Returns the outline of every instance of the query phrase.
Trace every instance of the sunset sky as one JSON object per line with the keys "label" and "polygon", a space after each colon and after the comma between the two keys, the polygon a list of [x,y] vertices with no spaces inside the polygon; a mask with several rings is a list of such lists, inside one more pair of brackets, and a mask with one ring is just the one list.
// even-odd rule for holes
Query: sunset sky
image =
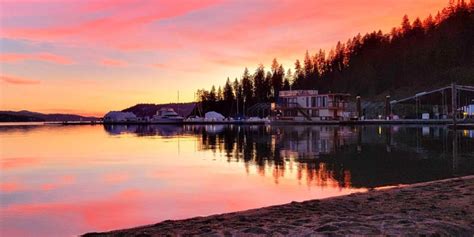
{"label": "sunset sky", "polygon": [[268,67],[275,56],[286,68],[292,67],[295,59],[302,58],[307,49],[312,54],[320,48],[328,50],[339,41],[344,41],[358,33],[364,33],[380,29],[387,33],[393,26],[399,26],[404,13],[412,20],[417,16],[423,18],[440,10],[447,5],[447,0],[231,0],[157,0],[153,1],[111,0],[94,1],[84,0],[0,0],[0,110],[27,110],[51,113],[74,113],[99,116],[110,110],[120,110],[138,103],[159,103],[176,102],[178,89],[180,94],[180,102],[193,102],[195,91],[200,88],[209,88],[212,84],[221,85],[229,78],[240,77],[246,66],[252,73],[260,62]]}

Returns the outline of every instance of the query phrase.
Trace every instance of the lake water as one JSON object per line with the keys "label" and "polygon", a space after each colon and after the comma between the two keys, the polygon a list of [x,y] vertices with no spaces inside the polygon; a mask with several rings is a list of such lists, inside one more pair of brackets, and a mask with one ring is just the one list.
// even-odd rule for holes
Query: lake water
{"label": "lake water", "polygon": [[474,130],[459,130],[455,133],[445,127],[395,126],[357,126],[351,127],[321,126],[107,126],[15,125],[11,126],[0,126],[0,216],[0,236],[71,236],[94,231],[103,231],[149,224],[168,219],[177,219],[242,210],[284,203],[337,196],[380,187],[434,180],[474,173]]}

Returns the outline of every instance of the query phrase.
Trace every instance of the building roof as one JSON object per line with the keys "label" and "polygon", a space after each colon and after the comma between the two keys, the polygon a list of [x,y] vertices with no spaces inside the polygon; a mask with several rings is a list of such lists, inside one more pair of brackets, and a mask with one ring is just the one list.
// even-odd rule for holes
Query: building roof
{"label": "building roof", "polygon": [[347,97],[351,96],[350,94],[346,93],[331,93],[319,94],[317,90],[290,90],[292,91],[286,90],[288,91],[280,91],[279,94],[280,97],[288,97],[307,96],[342,96]]}

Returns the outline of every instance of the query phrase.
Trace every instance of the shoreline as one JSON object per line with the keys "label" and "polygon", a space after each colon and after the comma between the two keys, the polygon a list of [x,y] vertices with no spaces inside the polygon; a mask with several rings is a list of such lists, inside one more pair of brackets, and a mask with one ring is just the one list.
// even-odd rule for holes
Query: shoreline
{"label": "shoreline", "polygon": [[180,220],[169,220],[150,225],[101,233],[89,233],[82,235],[86,237],[101,236],[165,236],[200,235],[226,236],[271,235],[282,236],[286,235],[297,236],[305,236],[309,234],[340,235],[390,235],[425,234],[429,235],[438,234],[444,236],[472,236],[474,232],[474,175],[393,187],[377,189],[371,191],[324,199],[297,202],[242,211]]}

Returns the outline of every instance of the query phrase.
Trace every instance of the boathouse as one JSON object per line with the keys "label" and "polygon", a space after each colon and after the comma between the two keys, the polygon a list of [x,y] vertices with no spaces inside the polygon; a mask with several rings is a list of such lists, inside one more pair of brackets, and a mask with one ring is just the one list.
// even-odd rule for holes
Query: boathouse
{"label": "boathouse", "polygon": [[279,101],[273,106],[278,119],[283,120],[307,121],[328,120],[346,120],[350,119],[351,115],[349,111],[348,101],[350,97],[350,94],[338,93],[333,93],[319,94],[317,90],[291,90],[287,91],[279,91]]}

